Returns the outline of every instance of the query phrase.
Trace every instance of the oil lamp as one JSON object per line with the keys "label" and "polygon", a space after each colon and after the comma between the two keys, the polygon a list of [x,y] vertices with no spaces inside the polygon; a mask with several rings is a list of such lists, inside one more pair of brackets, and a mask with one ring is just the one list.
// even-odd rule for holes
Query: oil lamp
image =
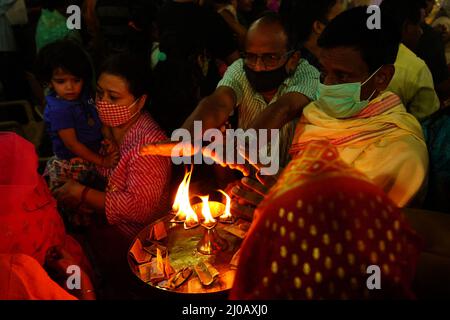
{"label": "oil lamp", "polygon": [[[177,223],[184,223],[185,230],[194,228],[200,225],[206,229],[202,237],[197,246],[197,250],[201,253],[207,255],[216,254],[227,249],[228,245],[226,241],[218,234],[216,227],[218,223],[234,223],[235,220],[230,211],[231,205],[231,199],[223,190],[217,190],[225,196],[226,200],[226,204],[215,201],[209,201],[209,196],[199,197],[203,202],[191,205],[190,201],[189,188],[193,167],[190,171],[186,173],[178,189],[172,209],[172,211],[175,215],[170,222]],[[214,217],[217,217],[217,221]]]}
{"label": "oil lamp", "polygon": [[204,220],[201,224],[205,229],[204,235],[197,245],[197,249],[201,254],[209,255],[216,254],[227,249],[228,246],[227,241],[220,237],[216,229],[217,221],[213,218],[210,207],[209,202],[209,196],[204,196],[206,197],[201,197],[202,203],[201,213],[204,218]]}

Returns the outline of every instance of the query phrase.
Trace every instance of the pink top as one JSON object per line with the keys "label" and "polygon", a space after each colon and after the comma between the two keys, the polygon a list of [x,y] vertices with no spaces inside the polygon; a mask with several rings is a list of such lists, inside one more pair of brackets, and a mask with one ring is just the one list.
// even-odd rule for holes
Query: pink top
{"label": "pink top", "polygon": [[142,146],[149,143],[167,139],[164,133],[148,113],[143,113],[137,121],[126,134],[120,148],[120,161],[114,169],[99,170],[108,180],[106,192],[105,211],[108,222],[116,225],[127,237],[134,237],[148,224],[169,211],[169,188],[171,173],[171,165],[170,158],[155,156],[140,156],[139,151]]}

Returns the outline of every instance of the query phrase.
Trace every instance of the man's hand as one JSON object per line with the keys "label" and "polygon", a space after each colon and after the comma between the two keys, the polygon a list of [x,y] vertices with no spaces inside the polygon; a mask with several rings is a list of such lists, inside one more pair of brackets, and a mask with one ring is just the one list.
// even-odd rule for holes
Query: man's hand
{"label": "man's hand", "polygon": [[[234,154],[238,154],[244,159],[245,163],[241,164],[233,162],[228,163],[226,160],[226,143],[225,139],[219,142],[215,141],[216,146],[222,146],[222,155],[220,156],[213,150],[206,146],[201,149],[203,156],[211,159],[216,163],[224,167],[228,167],[234,170],[238,170],[245,176],[255,175],[263,167],[258,163],[251,161],[250,153],[244,142],[239,143],[237,150],[235,150]],[[163,141],[157,142],[146,145],[141,148],[140,153],[141,156],[151,155],[171,157],[188,157],[193,155],[200,151],[200,146],[202,146],[202,142],[200,141],[196,143],[188,142],[174,142],[170,140],[165,140]],[[257,145],[257,137],[250,137],[256,142],[248,144],[251,145]]]}
{"label": "man's hand", "polygon": [[258,171],[255,178],[245,177],[235,186],[231,189],[232,201],[231,207],[233,214],[244,219],[249,220],[253,219],[255,209],[261,202],[267,194],[270,188],[276,183],[278,176],[261,176]]}

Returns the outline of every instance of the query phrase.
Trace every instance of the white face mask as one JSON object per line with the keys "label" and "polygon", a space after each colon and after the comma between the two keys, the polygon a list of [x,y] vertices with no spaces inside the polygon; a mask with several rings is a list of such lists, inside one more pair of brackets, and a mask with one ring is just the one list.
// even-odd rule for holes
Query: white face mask
{"label": "white face mask", "polygon": [[361,88],[382,68],[380,67],[366,80],[362,83],[360,82],[339,84],[335,85],[325,85],[319,82],[317,97],[318,97],[316,102],[319,108],[330,116],[337,119],[342,119],[349,118],[357,114],[365,108],[376,93],[375,89],[368,99],[361,101]]}

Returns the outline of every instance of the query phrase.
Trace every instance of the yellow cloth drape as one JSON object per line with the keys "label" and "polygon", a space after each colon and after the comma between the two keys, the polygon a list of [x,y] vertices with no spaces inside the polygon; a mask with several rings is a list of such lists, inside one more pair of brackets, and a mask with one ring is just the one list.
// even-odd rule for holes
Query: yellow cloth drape
{"label": "yellow cloth drape", "polygon": [[398,206],[403,207],[414,197],[421,187],[425,179],[428,166],[428,154],[421,127],[415,117],[408,113],[399,99],[393,99],[393,93],[386,92],[370,102],[366,109],[375,105],[384,107],[382,112],[363,118],[335,119],[323,112],[317,104],[313,102],[304,109],[303,116],[298,125],[291,150],[293,155],[302,148],[302,145],[312,140],[328,140],[336,146],[343,160],[366,175],[376,184],[381,187]]}

